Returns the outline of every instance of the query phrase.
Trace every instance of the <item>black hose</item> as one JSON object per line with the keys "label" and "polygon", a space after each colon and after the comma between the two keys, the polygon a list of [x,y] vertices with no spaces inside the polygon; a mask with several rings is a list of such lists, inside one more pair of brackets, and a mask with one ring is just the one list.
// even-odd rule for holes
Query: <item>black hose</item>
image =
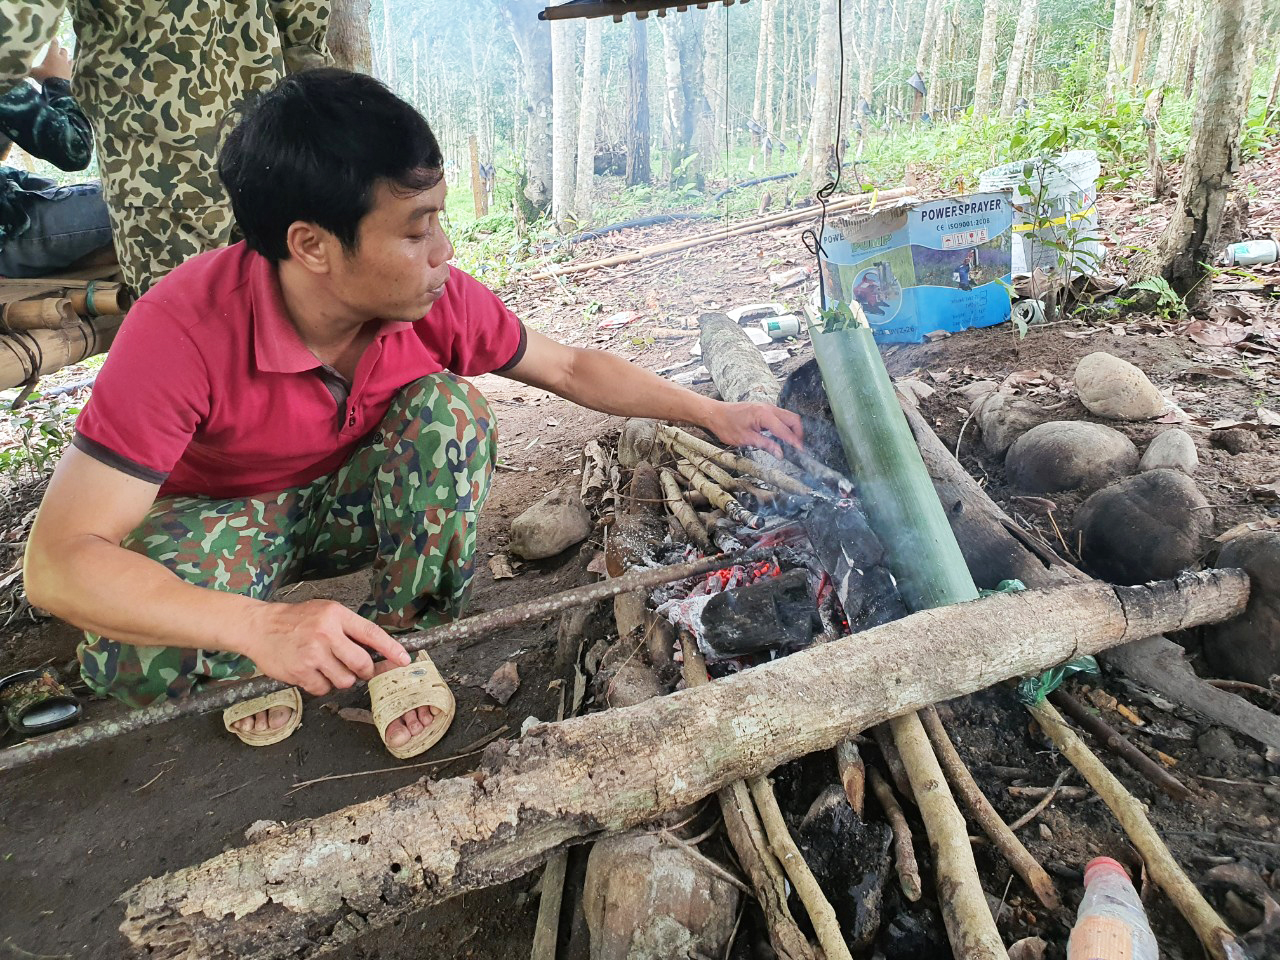
{"label": "black hose", "polygon": [[626,229],[658,225],[668,223],[712,219],[718,215],[711,213],[670,213],[638,218],[598,228],[587,230],[565,239],[562,243],[574,244],[599,238],[610,233]]}

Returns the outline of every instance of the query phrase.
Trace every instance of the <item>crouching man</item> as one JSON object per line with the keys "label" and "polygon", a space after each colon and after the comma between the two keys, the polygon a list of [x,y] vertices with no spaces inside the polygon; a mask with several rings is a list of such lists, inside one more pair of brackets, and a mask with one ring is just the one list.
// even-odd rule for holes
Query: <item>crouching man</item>
{"label": "crouching man", "polygon": [[[225,725],[248,744],[273,743],[289,735],[302,718],[298,687],[317,696],[367,680],[384,743],[400,758],[419,754],[440,739],[452,715],[453,698],[429,661],[413,662],[392,635],[458,617],[473,573],[477,515],[489,490],[496,449],[495,420],[481,393],[462,377],[495,372],[605,413],[699,423],[726,443],[778,449],[768,435],[799,443],[799,418],[769,405],[721,403],[687,391],[606,352],[571,348],[529,330],[482,284],[448,264],[454,251],[440,223],[447,190],[440,147],[423,117],[375,80],[335,69],[291,75],[249,109],[224,143],[218,166],[245,241],[189,260],[151,289],[129,312],[40,507],[25,557],[29,600],[87,631],[78,652],[83,678],[94,690],[139,707],[220,681],[263,674],[292,685],[288,691],[228,709]],[[371,592],[357,613],[331,601],[272,602],[286,584],[372,568]]]}

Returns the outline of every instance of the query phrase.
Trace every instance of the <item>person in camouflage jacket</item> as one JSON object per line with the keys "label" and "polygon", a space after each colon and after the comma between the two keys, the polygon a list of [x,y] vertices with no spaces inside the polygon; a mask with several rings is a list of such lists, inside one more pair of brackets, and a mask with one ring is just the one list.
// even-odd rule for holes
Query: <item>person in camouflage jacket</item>
{"label": "person in camouflage jacket", "polygon": [[[0,276],[37,277],[65,267],[111,244],[110,226],[98,183],[61,186],[43,177],[0,163]],[[90,162],[93,147],[90,125],[70,92],[71,62],[55,41],[43,61],[31,70],[31,77],[0,96],[0,161],[4,160],[11,143],[17,143],[24,151],[65,171],[83,170]]]}
{"label": "person in camouflage jacket", "polygon": [[227,112],[255,94],[271,88],[284,74],[328,63],[325,35],[329,8],[326,0],[247,0],[241,2],[178,0],[0,0],[0,89],[8,89],[24,79],[38,51],[54,38],[63,9],[69,7],[77,39],[77,69],[71,86],[95,129],[105,198],[110,210],[116,247],[128,283],[140,293],[189,257],[233,242],[234,218],[215,171],[219,135]]}

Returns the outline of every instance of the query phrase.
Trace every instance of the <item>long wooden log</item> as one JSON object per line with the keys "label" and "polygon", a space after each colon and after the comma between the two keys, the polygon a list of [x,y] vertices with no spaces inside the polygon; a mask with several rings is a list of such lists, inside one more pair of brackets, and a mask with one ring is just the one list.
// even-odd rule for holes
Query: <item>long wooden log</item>
{"label": "long wooden log", "polygon": [[[971,570],[980,586],[994,587],[1003,579],[1020,579],[1028,586],[1039,587],[1086,580],[1086,575],[1037,542],[1011,520],[952,456],[917,409],[906,401],[902,405],[936,489]],[[1132,679],[1150,687],[1217,724],[1224,725],[1280,751],[1280,718],[1240,697],[1218,689],[1196,675],[1186,660],[1182,647],[1162,636],[1152,636],[1109,651],[1103,661]]]}
{"label": "long wooden log", "polygon": [[417,784],[310,821],[182,870],[140,883],[125,894],[123,930],[135,956],[213,960],[306,956],[422,906],[521,875],[568,845],[635,826],[802,755],[829,748],[874,723],[1136,638],[1230,618],[1245,609],[1249,578],[1239,570],[1213,570],[1141,587],[1117,587],[1092,583],[1007,594],[917,614],[708,684],[630,707],[532,728],[520,741],[490,746],[480,770],[470,776]]}
{"label": "long wooden log", "polygon": [[731,403],[740,402],[777,403],[781,391],[777,379],[765,362],[760,350],[746,335],[742,328],[723,313],[707,312],[699,316],[700,340],[703,360],[722,399]]}
{"label": "long wooden log", "polygon": [[[549,279],[637,261],[651,257],[793,224],[817,217],[820,211],[811,207],[800,210],[785,211],[732,226],[702,233],[635,251],[598,260],[571,264],[530,275],[529,280]],[[827,214],[848,211],[864,207],[869,210],[879,203],[904,198],[912,193],[911,188],[897,188],[870,194],[862,194],[828,203]]]}

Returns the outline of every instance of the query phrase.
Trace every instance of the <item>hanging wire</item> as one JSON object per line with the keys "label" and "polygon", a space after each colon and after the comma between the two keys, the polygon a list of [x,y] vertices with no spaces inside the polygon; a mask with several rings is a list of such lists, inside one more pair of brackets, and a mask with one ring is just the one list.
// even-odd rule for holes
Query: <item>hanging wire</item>
{"label": "hanging wire", "polygon": [[[729,36],[730,24],[730,6],[724,5],[724,55],[722,67],[724,78],[724,100],[723,104],[724,126],[724,169],[726,182],[731,182],[730,167],[730,42]],[[727,228],[729,221],[729,204],[726,193],[723,209],[724,224]]]}
{"label": "hanging wire", "polygon": [[834,148],[835,166],[834,177],[816,191],[815,196],[821,208],[820,220],[817,230],[809,228],[802,233],[801,239],[807,249],[816,259],[820,303],[823,310],[827,308],[822,260],[825,250],[822,244],[828,213],[828,201],[838,188],[841,180],[842,170],[841,143],[843,132],[845,48],[843,22],[843,0],[836,0],[837,16],[837,31],[839,55],[838,72],[838,90],[836,102],[836,132]]}

